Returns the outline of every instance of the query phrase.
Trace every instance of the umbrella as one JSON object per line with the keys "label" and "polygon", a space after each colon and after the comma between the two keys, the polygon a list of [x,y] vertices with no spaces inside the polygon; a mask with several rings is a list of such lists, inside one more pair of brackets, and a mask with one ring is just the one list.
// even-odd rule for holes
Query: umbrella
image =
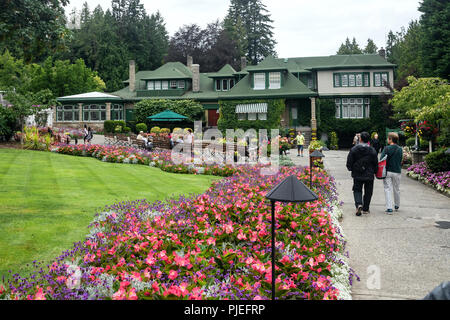
{"label": "umbrella", "polygon": [[152,120],[153,121],[180,121],[188,119],[188,117],[184,116],[169,110],[166,110],[162,112],[152,116],[147,117],[147,118]]}

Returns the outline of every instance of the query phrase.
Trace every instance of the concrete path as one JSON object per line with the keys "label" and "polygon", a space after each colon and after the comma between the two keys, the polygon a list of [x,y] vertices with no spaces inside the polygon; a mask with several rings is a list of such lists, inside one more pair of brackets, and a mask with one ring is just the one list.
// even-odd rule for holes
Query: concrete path
{"label": "concrete path", "polygon": [[[392,300],[405,299],[421,299],[430,291],[444,281],[450,281],[450,199],[429,187],[409,178],[402,171],[400,210],[391,216],[385,214],[385,198],[382,180],[376,180],[370,209],[371,214],[356,217],[352,189],[353,181],[345,166],[348,151],[326,151],[324,160],[325,168],[335,177],[340,200],[344,201],[344,217],[341,223],[348,241],[346,248],[350,256],[350,265],[361,279],[353,282],[353,300],[375,299]],[[304,158],[298,157],[296,150],[291,150],[290,156],[296,164],[308,165],[307,150]]]}

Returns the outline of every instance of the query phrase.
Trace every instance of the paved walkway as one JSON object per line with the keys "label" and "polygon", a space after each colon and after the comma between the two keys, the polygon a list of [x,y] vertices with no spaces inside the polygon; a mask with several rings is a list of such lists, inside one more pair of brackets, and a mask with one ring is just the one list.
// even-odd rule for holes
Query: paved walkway
{"label": "paved walkway", "polygon": [[[400,210],[391,216],[385,214],[385,199],[382,180],[375,180],[374,191],[369,215],[356,216],[352,191],[352,178],[345,166],[348,151],[325,151],[324,166],[336,179],[340,199],[344,202],[344,217],[341,223],[347,239],[347,249],[350,256],[349,263],[361,280],[353,282],[353,300],[374,299],[422,299],[426,294],[443,281],[450,281],[450,199],[429,187],[407,177],[402,172]],[[294,149],[290,155],[296,164],[308,165],[307,150],[304,158],[297,157]]]}

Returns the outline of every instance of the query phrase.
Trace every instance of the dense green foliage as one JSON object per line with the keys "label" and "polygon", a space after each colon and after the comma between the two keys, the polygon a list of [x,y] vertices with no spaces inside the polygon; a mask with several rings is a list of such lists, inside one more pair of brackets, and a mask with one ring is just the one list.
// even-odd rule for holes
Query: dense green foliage
{"label": "dense green foliage", "polygon": [[107,133],[114,133],[116,132],[116,128],[119,127],[121,128],[118,133],[124,132],[124,128],[126,128],[126,124],[125,121],[121,120],[108,120],[104,121],[104,132]]}
{"label": "dense green foliage", "polygon": [[337,52],[338,55],[360,54],[364,53],[362,52],[364,51],[360,48],[358,43],[357,43],[355,38],[354,37],[351,43],[349,39],[347,36],[345,43],[342,43],[340,47]]}
{"label": "dense green foliage", "polygon": [[447,79],[450,79],[450,1],[446,0],[423,0],[420,5],[418,10],[423,13],[420,19],[423,32],[423,39],[421,43],[424,74],[424,76],[431,77],[439,77]]}
{"label": "dense green foliage", "polygon": [[135,127],[137,132],[141,132],[141,131],[145,133],[146,131],[147,133],[148,128],[146,124],[144,123],[137,123]]}
{"label": "dense green foliage", "polygon": [[12,1],[1,1],[0,18],[0,55],[7,49],[17,58],[23,58],[27,63],[43,61],[46,57],[64,49],[67,39],[70,39],[70,33],[65,24],[64,8],[69,2],[69,0],[42,0],[38,1],[22,0],[16,0]]}
{"label": "dense green foliage", "polygon": [[272,22],[270,15],[261,0],[231,0],[227,15],[224,21],[225,28],[232,38],[237,44],[238,49],[241,55],[245,55],[250,62],[255,65],[269,55],[275,55],[275,46],[276,42],[274,38]]}
{"label": "dense green foliage", "polygon": [[446,150],[447,149],[443,148],[439,150],[431,153],[425,156],[425,161],[429,169],[433,172],[441,172],[450,171],[450,154],[445,153]]}
{"label": "dense green foliage", "polygon": [[[242,129],[245,131],[249,129],[254,129],[258,131],[260,129],[279,129],[282,112],[285,110],[285,99],[270,99],[268,100],[235,100],[231,101],[225,100],[219,101],[220,109],[220,116],[218,122],[218,127],[224,135],[227,129]],[[268,103],[267,116],[267,120],[257,120],[253,121],[247,120],[238,120],[236,112],[236,105],[241,104],[254,104],[257,103]],[[270,132],[268,132],[269,136]]]}
{"label": "dense green foliage", "polygon": [[147,166],[105,163],[93,158],[76,157],[46,152],[6,149],[0,149],[0,179],[2,183],[2,192],[0,192],[0,248],[0,277],[7,276],[10,269],[22,274],[28,272],[31,268],[33,260],[48,262],[63,251],[71,248],[74,242],[83,240],[88,231],[87,227],[92,220],[97,209],[111,203],[145,198],[151,201],[163,200],[167,197],[184,194],[204,192],[217,177],[202,175],[172,174]]}
{"label": "dense green foliage", "polygon": [[169,110],[187,117],[189,121],[194,121],[202,118],[204,110],[201,104],[192,100],[168,100],[162,99],[158,100],[150,99],[146,99],[139,102],[135,105],[135,113],[136,121],[139,122],[146,123],[150,127],[155,125],[146,118],[148,117],[164,111]]}

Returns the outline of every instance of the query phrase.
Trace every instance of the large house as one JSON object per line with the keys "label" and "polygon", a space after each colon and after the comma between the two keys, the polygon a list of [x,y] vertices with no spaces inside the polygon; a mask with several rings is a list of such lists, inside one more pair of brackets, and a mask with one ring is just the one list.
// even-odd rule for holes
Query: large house
{"label": "large house", "polygon": [[[218,125],[220,103],[224,101],[236,101],[235,115],[238,120],[263,121],[267,119],[268,106],[267,102],[273,99],[283,99],[285,103],[280,125],[287,128],[300,128],[316,132],[316,98],[331,98],[336,104],[336,118],[359,119],[370,117],[371,97],[392,93],[389,84],[393,82],[395,66],[385,60],[383,49],[377,54],[342,55],[296,58],[282,58],[267,57],[257,65],[247,66],[245,58],[241,59],[241,71],[236,71],[228,64],[215,73],[200,73],[198,64],[193,64],[192,58],[188,57],[186,65],[179,62],[169,62],[155,70],[135,72],[135,61],[129,61],[129,79],[124,81],[125,88],[109,94],[96,92],[57,98],[62,105],[57,107],[54,116],[54,125],[69,126],[87,124],[95,128],[102,127],[104,120],[133,120],[134,104],[144,99],[193,99],[203,105],[205,112],[204,119],[207,125],[213,127]],[[248,103],[255,99],[259,103]],[[304,121],[307,115],[308,121]]]}

